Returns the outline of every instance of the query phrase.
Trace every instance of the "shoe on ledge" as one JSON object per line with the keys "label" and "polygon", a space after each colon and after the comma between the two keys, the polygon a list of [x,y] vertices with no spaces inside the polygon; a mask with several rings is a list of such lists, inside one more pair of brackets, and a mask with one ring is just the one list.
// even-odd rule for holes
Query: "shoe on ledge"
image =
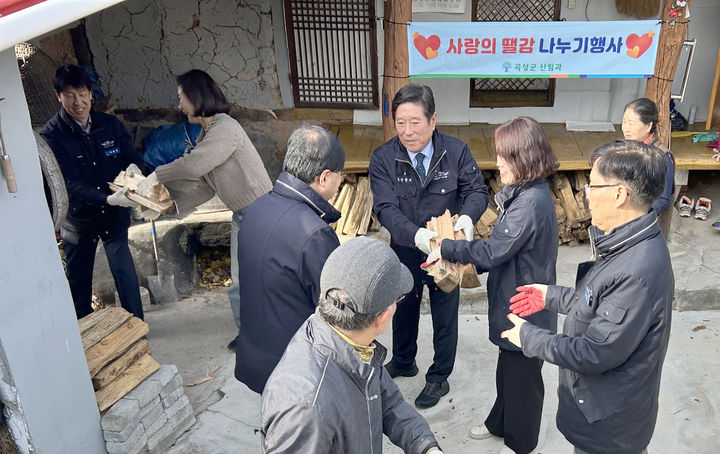
{"label": "shoe on ledge", "polygon": [[446,379],[442,382],[438,383],[426,383],[425,387],[416,399],[415,402],[416,407],[423,409],[435,406],[439,401],[441,397],[448,394],[450,387]]}
{"label": "shoe on ledge", "polygon": [[402,368],[397,366],[395,362],[391,361],[384,365],[391,378],[395,378],[399,376],[406,377],[412,377],[417,375],[419,371],[414,360],[409,368]]}

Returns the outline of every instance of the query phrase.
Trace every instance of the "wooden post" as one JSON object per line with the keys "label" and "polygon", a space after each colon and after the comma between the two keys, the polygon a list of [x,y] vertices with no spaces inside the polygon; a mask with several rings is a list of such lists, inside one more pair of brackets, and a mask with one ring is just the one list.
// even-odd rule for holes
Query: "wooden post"
{"label": "wooden post", "polygon": [[[666,146],[670,148],[670,123],[669,112],[670,92],[687,29],[688,21],[684,16],[686,9],[682,9],[679,17],[670,17],[670,10],[674,0],[663,0],[661,19],[663,21],[660,32],[654,77],[648,80],[646,88],[645,97],[654,101],[658,107],[659,115],[657,130],[658,139]],[[688,0],[686,8],[690,7],[692,1]]]}
{"label": "wooden post", "polygon": [[412,15],[412,0],[385,0],[384,5],[384,72],[381,104],[382,120],[384,140],[387,141],[396,135],[391,112],[393,98],[398,90],[409,82],[409,72],[407,38],[407,23],[411,21]]}

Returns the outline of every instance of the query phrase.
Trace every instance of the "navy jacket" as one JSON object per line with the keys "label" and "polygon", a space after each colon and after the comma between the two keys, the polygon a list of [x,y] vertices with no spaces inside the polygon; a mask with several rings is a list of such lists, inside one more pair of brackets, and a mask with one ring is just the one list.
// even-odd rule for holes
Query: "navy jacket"
{"label": "navy jacket", "polygon": [[397,136],[376,149],[371,156],[369,167],[369,177],[374,200],[373,209],[380,222],[391,233],[391,245],[403,263],[412,265],[421,263],[425,256],[414,246],[414,237],[418,229],[425,226],[432,216],[441,216],[448,208],[451,214],[467,215],[476,223],[488,205],[488,192],[481,173],[466,144],[460,140],[434,131],[432,138],[434,151],[424,184],[420,182],[417,172],[409,159],[407,151]]}
{"label": "navy jacket", "polygon": [[[507,318],[511,297],[516,294],[516,286],[535,283],[556,284],[556,264],[558,252],[558,229],[553,200],[547,183],[543,178],[531,182],[515,185],[507,185],[495,197],[501,214],[488,241],[480,239],[471,242],[444,240],[441,245],[443,258],[464,263],[472,263],[481,271],[488,271],[487,289],[489,305],[489,339],[502,349],[516,351],[521,350],[506,339],[500,339],[500,333],[514,326]],[[557,314],[544,310],[525,318],[530,322],[554,333],[557,329]]]}
{"label": "navy jacket", "polygon": [[237,344],[235,377],[256,392],[261,393],[269,376],[281,357],[294,333],[315,310],[319,297],[319,279],[322,268],[328,256],[340,244],[337,236],[329,224],[338,220],[341,214],[308,185],[285,171],[278,178],[271,191],[260,197],[246,209],[238,234],[238,258],[240,289],[240,310],[241,328]]}
{"label": "navy jacket", "polygon": [[127,231],[130,224],[130,209],[108,205],[105,200],[111,193],[107,183],[113,181],[119,173],[132,163],[144,168],[142,158],[133,143],[129,132],[115,116],[92,110],[90,114],[91,122],[91,132],[86,134],[62,106],[60,111],[49,120],[39,133],[52,149],[64,177],[69,197],[69,209],[62,227],[87,235],[100,235],[103,239]]}
{"label": "navy jacket", "polygon": [[575,289],[550,285],[546,297],[546,309],[565,314],[563,333],[555,335],[529,323],[523,324],[520,330],[522,349],[526,356],[539,358],[560,366],[558,397],[557,427],[572,444],[586,451],[601,454],[632,454],[640,452],[648,446],[656,423],[661,372],[670,336],[672,302],[674,291],[674,277],[666,242],[659,229],[656,214],[652,211],[615,229],[607,235],[600,235],[597,228],[591,226],[591,239],[595,260],[579,264]]}

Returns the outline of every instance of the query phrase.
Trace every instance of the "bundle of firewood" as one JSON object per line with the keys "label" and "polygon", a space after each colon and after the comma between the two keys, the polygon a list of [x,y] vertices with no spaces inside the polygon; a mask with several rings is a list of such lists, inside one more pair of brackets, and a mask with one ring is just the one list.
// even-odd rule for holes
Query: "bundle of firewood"
{"label": "bundle of firewood", "polygon": [[98,405],[101,412],[106,410],[159,368],[160,366],[151,356],[148,342],[145,338],[149,330],[148,324],[119,307],[107,307],[82,318],[78,321],[83,346]]}
{"label": "bundle of firewood", "polygon": [[138,194],[136,191],[138,184],[147,178],[142,175],[136,174],[128,174],[124,171],[121,171],[113,182],[107,182],[112,191],[116,191],[124,187],[128,188],[126,195],[129,199],[145,207],[162,214],[167,213],[175,206],[167,189],[163,184],[159,183],[155,185],[150,193],[145,196]]}
{"label": "bundle of firewood", "polygon": [[[463,288],[474,288],[481,285],[475,268],[472,264],[463,264],[451,262],[445,259],[442,259],[429,265],[425,270],[429,275],[433,277],[437,286],[446,293],[450,293],[459,285]],[[430,242],[431,249],[438,248],[443,240],[450,239],[465,239],[463,232],[454,230],[454,224],[457,222],[458,216],[451,216],[449,210],[445,210],[443,215],[431,218],[426,224],[426,228],[438,234],[438,236],[431,239]]]}
{"label": "bundle of firewood", "polygon": [[[588,240],[588,228],[590,224],[590,214],[586,207],[584,186],[588,181],[588,171],[578,170],[579,171],[558,172],[548,179],[554,200],[559,232],[559,243],[575,245]],[[373,200],[368,177],[362,176],[358,178],[352,175],[347,180],[331,203],[342,215],[339,221],[332,225],[338,235],[357,236],[379,228],[379,224],[372,212]],[[476,224],[475,238],[488,239],[498,219],[498,209],[494,201],[495,194],[501,191],[503,186],[498,172],[483,172],[490,195],[490,201],[486,210]]]}
{"label": "bundle of firewood", "polygon": [[332,225],[338,235],[346,235],[351,237],[367,234],[372,218],[372,213],[373,197],[371,191],[368,177],[360,177],[355,184],[346,182],[331,203],[342,215],[340,219]]}

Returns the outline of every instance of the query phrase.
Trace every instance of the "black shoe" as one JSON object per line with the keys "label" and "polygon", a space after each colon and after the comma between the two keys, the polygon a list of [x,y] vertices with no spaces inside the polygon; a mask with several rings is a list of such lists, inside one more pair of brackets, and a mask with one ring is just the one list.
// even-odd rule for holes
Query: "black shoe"
{"label": "black shoe", "polygon": [[439,401],[441,397],[447,395],[449,392],[449,384],[446,379],[445,381],[438,383],[426,383],[425,387],[416,399],[415,402],[416,407],[423,409],[435,406]]}
{"label": "black shoe", "polygon": [[237,337],[236,337],[227,345],[227,349],[233,352],[236,352]]}
{"label": "black shoe", "polygon": [[399,376],[408,377],[412,377],[418,374],[419,371],[414,360],[410,368],[401,368],[396,365],[392,360],[385,365],[385,367],[391,378],[395,378]]}

